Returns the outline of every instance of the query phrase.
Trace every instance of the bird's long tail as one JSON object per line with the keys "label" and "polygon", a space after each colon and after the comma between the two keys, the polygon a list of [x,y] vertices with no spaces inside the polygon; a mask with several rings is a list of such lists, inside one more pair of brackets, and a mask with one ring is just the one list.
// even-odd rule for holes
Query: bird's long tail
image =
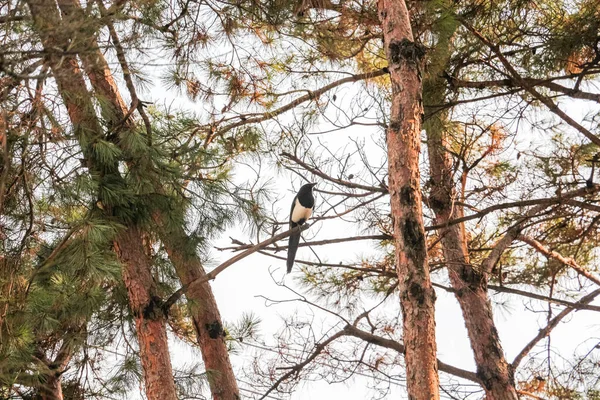
{"label": "bird's long tail", "polygon": [[290,273],[292,269],[294,262],[301,235],[299,234],[301,233],[296,233],[291,235],[290,234],[288,247],[287,264],[287,273]]}

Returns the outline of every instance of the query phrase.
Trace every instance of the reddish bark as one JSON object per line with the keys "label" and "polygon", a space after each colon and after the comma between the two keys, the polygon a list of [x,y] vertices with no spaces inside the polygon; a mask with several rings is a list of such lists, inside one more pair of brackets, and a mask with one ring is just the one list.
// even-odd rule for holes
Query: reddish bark
{"label": "reddish bark", "polygon": [[[144,249],[141,232],[134,226],[130,226],[120,234],[115,242],[115,247],[123,266],[123,276],[128,290],[130,306],[135,317],[147,396],[149,400],[177,399],[168,349],[165,316],[161,309],[156,307],[157,299],[149,259]],[[65,104],[91,174],[101,182],[109,174],[114,182],[119,182],[118,169],[116,165],[106,165],[96,160],[92,148],[94,141],[102,137],[102,130],[94,110],[93,103],[75,57],[62,54],[59,49],[67,49],[71,32],[62,25],[56,3],[50,0],[27,1],[34,20],[35,28],[40,36],[47,55],[47,60],[56,81],[59,92]]]}
{"label": "reddish bark", "polygon": [[43,384],[40,387],[38,394],[39,400],[63,400],[62,383],[61,374],[53,374],[51,375],[45,375]]}
{"label": "reddish bark", "polygon": [[[5,116],[6,112],[5,110],[0,110],[0,180],[0,215],[2,215],[4,208],[5,191],[10,167],[10,158],[8,142],[8,128],[6,118]],[[1,235],[4,232],[0,232]]]}
{"label": "reddish bark", "polygon": [[120,260],[124,265],[123,276],[128,292],[129,303],[135,320],[144,376],[147,399],[177,399],[167,342],[166,323],[165,315],[161,307],[161,299],[154,295],[156,289],[153,277],[151,273],[151,261],[140,241],[143,234],[137,227],[131,227],[120,233],[115,242],[115,248]]}
{"label": "reddish bark", "polygon": [[419,166],[420,138],[422,111],[422,90],[420,72],[423,54],[422,48],[414,42],[409,15],[405,2],[401,0],[379,0],[378,13],[383,28],[384,44],[392,86],[392,104],[387,135],[389,184],[396,251],[396,261],[403,318],[403,331],[407,376],[407,386],[409,398],[419,400],[439,399],[439,381],[437,368],[434,313],[435,295],[429,276],[421,200]]}
{"label": "reddish bark", "polygon": [[[214,400],[231,400],[240,398],[237,384],[230,361],[225,341],[225,335],[220,314],[209,282],[202,282],[189,286],[186,295],[195,330],[205,366],[209,379],[209,383]],[[187,285],[195,281],[199,281],[206,273],[198,256],[191,240],[180,225],[175,225],[171,228],[168,223],[155,219],[161,227],[160,237],[167,251],[182,284]]]}
{"label": "reddish bark", "polygon": [[[436,225],[441,226],[439,233],[445,261],[447,266],[451,284],[462,311],[477,367],[477,375],[483,385],[488,400],[517,400],[517,396],[511,369],[504,356],[493,318],[491,305],[487,293],[487,272],[482,268],[473,268],[470,263],[464,223],[451,225],[445,225],[449,220],[463,217],[463,208],[455,206],[456,194],[452,177],[453,163],[447,149],[445,126],[446,113],[442,111],[429,116],[425,125],[427,140],[430,169],[431,191],[428,201],[436,216]],[[446,81],[440,76],[450,54],[449,48],[451,39],[450,32],[439,36],[439,41],[432,58],[437,58],[437,65],[429,70],[425,84],[426,100],[429,104],[444,104],[445,100]]]}
{"label": "reddish bark", "polygon": [[[462,311],[477,366],[477,374],[483,385],[489,400],[514,400],[518,398],[511,369],[505,358],[493,318],[491,305],[487,295],[487,272],[473,268],[470,263],[466,239],[461,224],[440,228],[441,243],[451,283]],[[462,212],[453,206],[453,186],[451,178],[452,163],[445,148],[441,134],[428,131],[428,145],[431,170],[432,189],[430,197],[430,204],[435,212],[438,224],[442,224],[457,216]]]}
{"label": "reddish bark", "polygon": [[77,51],[82,63],[83,68],[92,85],[96,95],[100,100],[100,104],[103,117],[109,122],[109,126],[113,129],[118,125],[127,124],[126,128],[132,128],[131,120],[125,118],[128,109],[120,93],[107,62],[99,47],[95,34],[96,25],[92,24],[94,20],[87,18],[78,0],[58,0],[57,2],[64,19],[73,26],[81,26],[84,22],[88,25],[81,28],[72,42],[71,46],[73,51]]}
{"label": "reddish bark", "polygon": [[[40,400],[63,400],[62,376],[63,376],[73,355],[73,349],[69,344],[69,340],[64,340],[54,359],[49,359],[41,348],[35,352],[36,359],[43,364],[41,380],[35,379],[31,379],[24,385],[35,387],[37,392],[35,397]],[[35,375],[29,375],[28,378],[33,378]],[[65,332],[65,337],[70,333]],[[17,382],[20,380],[17,377]]]}

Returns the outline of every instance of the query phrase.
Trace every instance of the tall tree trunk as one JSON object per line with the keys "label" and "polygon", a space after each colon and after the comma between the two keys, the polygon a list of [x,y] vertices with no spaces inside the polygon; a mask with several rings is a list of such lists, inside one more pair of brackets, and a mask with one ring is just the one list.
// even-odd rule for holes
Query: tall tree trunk
{"label": "tall tree trunk", "polygon": [[135,227],[130,227],[120,233],[115,243],[115,248],[120,260],[126,267],[123,271],[123,278],[128,291],[129,302],[135,321],[143,370],[147,398],[152,400],[171,399],[177,399],[171,366],[170,356],[168,351],[165,315],[161,307],[162,302],[160,298],[154,295],[156,289],[151,270],[151,261],[139,239],[143,237],[142,231]]}
{"label": "tall tree trunk", "polygon": [[[238,386],[233,371],[226,345],[221,317],[209,282],[203,282],[189,288],[186,294],[190,307],[190,311],[205,366],[208,373],[211,392],[214,400],[231,400],[240,398]],[[131,128],[130,120],[126,120],[127,109],[114,80],[110,69],[103,55],[100,51],[93,31],[87,31],[88,36],[79,38],[85,51],[80,54],[83,66],[96,93],[103,98],[102,106],[104,115],[109,121],[112,128],[123,122],[126,128]],[[182,284],[187,285],[206,274],[190,237],[185,232],[181,224],[170,224],[159,214],[155,214],[155,221],[158,227],[161,240],[165,246]],[[64,15],[76,18],[83,18],[84,14],[78,0],[59,0],[58,4]],[[162,188],[156,190],[161,192]]]}
{"label": "tall tree trunk", "polygon": [[129,129],[134,128],[131,119],[125,119],[127,112],[127,106],[120,93],[107,62],[99,47],[96,37],[97,31],[100,27],[95,20],[87,17],[78,0],[56,0],[65,21],[74,26],[80,26],[71,43],[72,50],[78,52],[84,70],[92,86],[99,101],[102,115],[112,130],[119,124]]}
{"label": "tall tree trunk", "polygon": [[[441,243],[451,283],[462,311],[477,366],[477,374],[483,384],[488,400],[518,400],[515,388],[513,375],[504,355],[493,319],[491,304],[487,296],[487,272],[471,267],[464,232],[459,223],[440,229]],[[427,133],[432,185],[430,203],[436,215],[436,224],[442,225],[449,220],[460,216],[460,210],[453,206],[453,184],[451,178],[452,164],[445,149],[442,132],[429,129]]]}
{"label": "tall tree trunk", "polygon": [[[158,303],[150,267],[150,261],[143,245],[143,236],[139,229],[131,224],[119,234],[115,242],[115,247],[123,266],[123,274],[129,295],[129,302],[135,319],[146,388],[146,394],[149,400],[173,400],[177,398],[168,348],[165,316],[160,307],[155,307]],[[124,186],[116,165],[105,165],[95,157],[93,149],[95,142],[103,137],[102,130],[95,113],[93,103],[76,60],[73,56],[64,55],[59,49],[68,49],[70,32],[62,26],[60,16],[55,2],[50,0],[28,0],[28,5],[31,11],[36,29],[41,38],[49,65],[56,81],[58,89],[66,107],[91,174],[101,187],[106,182],[119,186]],[[101,188],[100,201],[103,201]],[[106,202],[109,209],[111,202]]]}
{"label": "tall tree trunk", "polygon": [[392,89],[392,103],[387,138],[389,178],[389,187],[396,248],[396,262],[403,319],[403,339],[406,350],[407,385],[409,398],[417,400],[439,399],[439,380],[437,368],[435,332],[435,294],[430,280],[422,212],[419,166],[420,138],[422,111],[422,92],[420,70],[424,53],[421,46],[414,42],[408,11],[404,0],[378,0],[378,12],[383,31],[385,52],[388,60]]}
{"label": "tall tree trunk", "polygon": [[[440,229],[439,233],[451,284],[455,291],[455,295],[460,305],[472,348],[474,353],[478,376],[483,384],[488,400],[514,400],[518,398],[511,369],[504,356],[493,318],[491,305],[487,295],[487,275],[485,270],[473,268],[470,263],[464,224],[455,224]],[[424,126],[427,134],[427,143],[430,168],[431,189],[429,204],[435,213],[438,225],[443,225],[453,218],[463,217],[463,208],[455,205],[456,192],[452,176],[453,163],[447,150],[447,136],[445,132],[446,126],[447,112],[439,111],[427,116]],[[438,35],[438,43],[431,57],[432,61],[424,84],[425,104],[438,105],[445,103],[446,81],[441,76],[450,54],[450,44],[452,32],[446,30]]]}
{"label": "tall tree trunk", "polygon": [[[230,361],[225,341],[225,335],[220,314],[212,291],[208,281],[190,285],[185,294],[188,300],[189,308],[193,321],[198,343],[200,346],[203,359],[208,375],[209,383],[214,400],[232,400],[240,398],[237,384]],[[182,284],[187,285],[198,280],[206,274],[192,241],[180,224],[170,224],[166,221],[155,218],[159,229],[160,237],[167,251]]]}

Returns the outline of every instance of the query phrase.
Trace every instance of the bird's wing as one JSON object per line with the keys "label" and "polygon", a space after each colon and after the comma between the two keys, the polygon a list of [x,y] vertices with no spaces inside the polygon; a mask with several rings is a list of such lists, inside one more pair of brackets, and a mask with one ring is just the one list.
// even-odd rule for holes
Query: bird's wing
{"label": "bird's wing", "polygon": [[291,206],[289,217],[289,225],[290,229],[296,226],[297,226],[297,224],[293,222],[292,217],[294,209],[296,205],[297,199],[297,195],[296,195],[293,200]]}
{"label": "bird's wing", "polygon": [[[287,267],[287,273],[291,272],[294,262],[297,249],[300,239],[300,232],[290,235],[288,242]],[[293,199],[290,211],[289,222],[289,228],[292,229],[298,225],[292,220],[293,213],[297,202],[297,194]]]}

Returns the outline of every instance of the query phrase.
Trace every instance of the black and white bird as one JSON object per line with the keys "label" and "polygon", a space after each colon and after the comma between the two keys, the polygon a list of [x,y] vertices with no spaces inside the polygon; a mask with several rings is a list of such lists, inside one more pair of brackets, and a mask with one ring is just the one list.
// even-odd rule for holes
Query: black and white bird
{"label": "black and white bird", "polygon": [[[290,214],[290,229],[303,224],[311,217],[314,208],[315,202],[313,194],[313,189],[316,183],[310,183],[302,186],[299,190],[292,203]],[[289,240],[287,262],[287,273],[291,273],[295,258],[301,235],[299,232],[290,235]]]}

